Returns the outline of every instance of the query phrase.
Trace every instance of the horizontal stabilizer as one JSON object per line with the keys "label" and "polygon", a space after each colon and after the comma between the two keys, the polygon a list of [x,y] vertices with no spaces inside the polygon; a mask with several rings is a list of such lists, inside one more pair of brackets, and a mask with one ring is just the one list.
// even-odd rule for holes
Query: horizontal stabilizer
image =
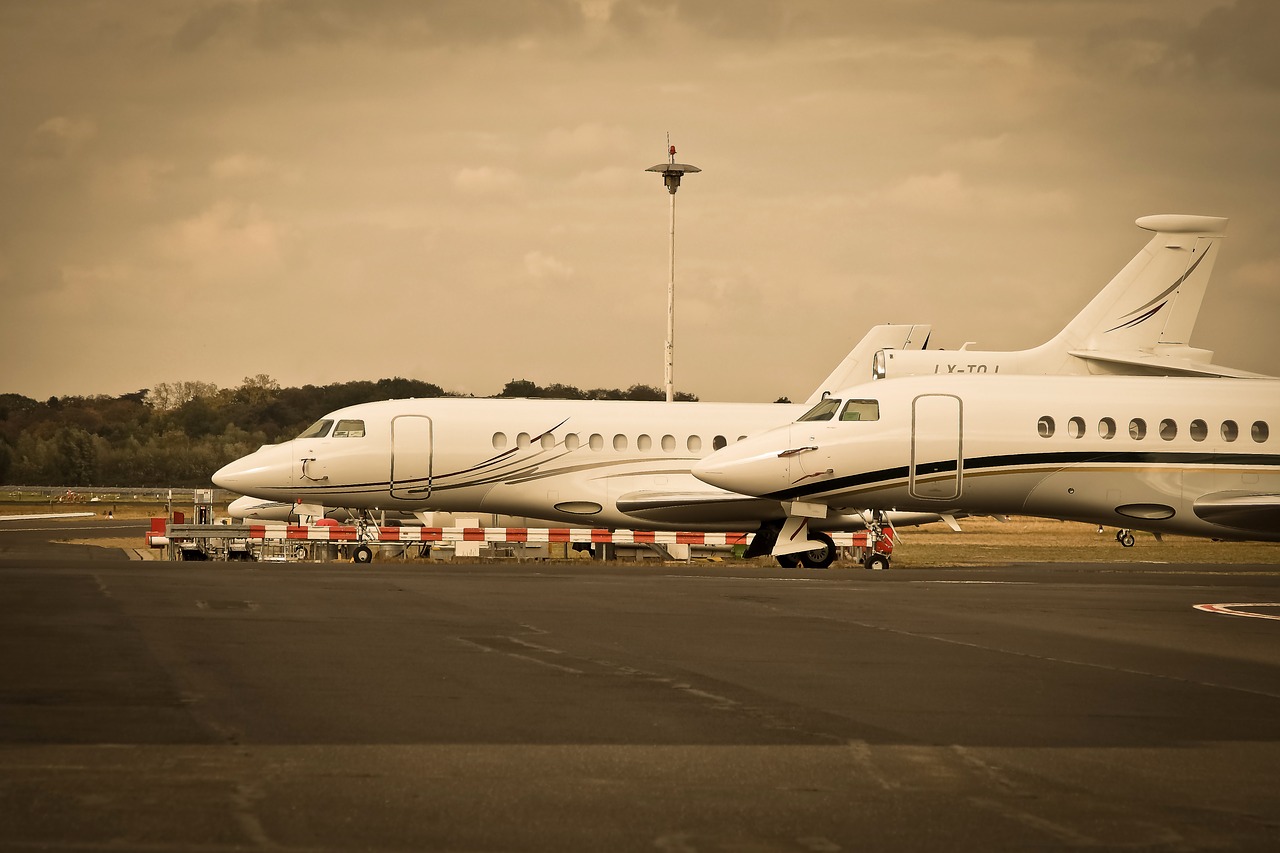
{"label": "horizontal stabilizer", "polygon": [[1135,368],[1153,375],[1171,376],[1175,375],[1251,379],[1268,379],[1273,377],[1177,356],[1141,351],[1111,351],[1073,350],[1070,355],[1097,365],[1099,373],[1136,373]]}

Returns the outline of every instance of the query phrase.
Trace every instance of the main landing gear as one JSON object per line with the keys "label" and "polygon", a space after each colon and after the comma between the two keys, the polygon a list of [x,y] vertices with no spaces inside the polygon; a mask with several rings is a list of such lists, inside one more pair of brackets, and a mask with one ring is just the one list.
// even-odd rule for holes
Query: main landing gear
{"label": "main landing gear", "polygon": [[[811,531],[808,538],[821,542],[822,546],[809,551],[775,556],[776,561],[784,568],[828,568],[837,557],[837,548],[831,537],[824,533]],[[763,526],[756,534],[744,554],[747,559],[771,554],[780,531],[778,526]]]}
{"label": "main landing gear", "polygon": [[828,568],[836,558],[837,550],[835,543],[827,534],[812,530],[809,534],[810,539],[821,542],[822,546],[809,551],[777,556],[776,559],[783,568]]}

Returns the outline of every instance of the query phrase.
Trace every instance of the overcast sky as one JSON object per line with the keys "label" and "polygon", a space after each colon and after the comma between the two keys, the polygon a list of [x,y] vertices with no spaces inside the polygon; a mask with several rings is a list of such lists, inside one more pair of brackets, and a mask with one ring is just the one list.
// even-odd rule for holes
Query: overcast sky
{"label": "overcast sky", "polygon": [[1132,220],[1153,212],[1228,215],[1232,222],[1192,340],[1229,366],[1280,374],[1280,49],[1280,4],[1270,0],[719,0],[360,0],[65,0],[0,4],[0,391],[36,396],[125,392],[190,378],[231,386],[262,372],[289,386],[405,375],[468,394],[493,395],[512,377],[598,388],[663,383],[669,198],[650,166],[663,161],[668,131],[682,161],[702,168],[678,193],[676,386],[711,401],[803,398],[875,322],[933,323],[933,344],[1013,350],[1046,341],[1148,240]]}

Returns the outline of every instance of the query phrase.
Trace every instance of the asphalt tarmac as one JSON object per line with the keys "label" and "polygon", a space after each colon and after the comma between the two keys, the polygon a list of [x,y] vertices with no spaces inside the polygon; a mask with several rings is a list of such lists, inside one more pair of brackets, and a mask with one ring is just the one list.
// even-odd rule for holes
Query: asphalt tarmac
{"label": "asphalt tarmac", "polygon": [[896,850],[1280,850],[1280,620],[1201,611],[1195,604],[1234,605],[1233,612],[1280,617],[1280,566],[1048,565],[953,569],[788,571],[736,566],[225,564],[130,561],[121,550],[48,542],[92,535],[93,525],[66,523],[44,531],[0,525],[0,850],[801,851]]}

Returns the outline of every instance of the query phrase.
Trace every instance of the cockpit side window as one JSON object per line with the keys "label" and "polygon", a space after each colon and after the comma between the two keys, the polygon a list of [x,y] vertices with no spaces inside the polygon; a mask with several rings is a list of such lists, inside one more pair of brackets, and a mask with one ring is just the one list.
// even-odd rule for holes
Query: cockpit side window
{"label": "cockpit side window", "polygon": [[846,404],[840,416],[840,421],[875,421],[879,419],[878,400],[867,400],[851,399]]}
{"label": "cockpit side window", "polygon": [[797,422],[816,421],[824,421],[831,420],[839,409],[841,403],[841,399],[827,398],[822,400],[806,413],[799,418]]}
{"label": "cockpit side window", "polygon": [[365,421],[357,419],[343,419],[338,421],[333,436],[335,438],[357,438],[365,436]]}
{"label": "cockpit side window", "polygon": [[333,420],[329,419],[321,419],[313,424],[296,437],[300,439],[317,438],[326,436],[333,424]]}

